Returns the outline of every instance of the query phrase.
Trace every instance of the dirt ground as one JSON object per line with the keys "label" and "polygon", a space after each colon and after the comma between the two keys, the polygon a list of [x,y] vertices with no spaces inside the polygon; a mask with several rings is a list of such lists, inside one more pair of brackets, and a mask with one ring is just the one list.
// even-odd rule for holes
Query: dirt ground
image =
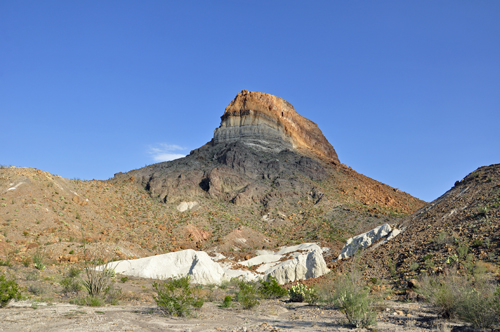
{"label": "dirt ground", "polygon": [[[268,331],[348,331],[356,329],[348,325],[343,314],[336,310],[313,306],[302,303],[295,303],[279,300],[266,300],[250,311],[236,308],[219,308],[217,302],[210,302],[194,313],[192,318],[179,318],[162,315],[155,306],[131,305],[96,307],[79,306],[65,303],[57,303],[51,304],[28,301],[12,302],[5,308],[0,310],[0,331],[191,331]],[[440,319],[425,305],[418,303],[407,303],[387,301],[385,309],[377,316],[377,326],[370,330],[379,331],[466,331],[466,327],[459,323]]]}

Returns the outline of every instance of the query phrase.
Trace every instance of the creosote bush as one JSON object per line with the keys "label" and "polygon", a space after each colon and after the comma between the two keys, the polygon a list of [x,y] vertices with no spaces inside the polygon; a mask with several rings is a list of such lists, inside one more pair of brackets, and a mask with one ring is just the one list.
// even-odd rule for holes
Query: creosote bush
{"label": "creosote bush", "polygon": [[223,301],[221,305],[219,306],[222,308],[229,308],[232,304],[232,297],[230,295],[226,295],[228,296],[225,296]]}
{"label": "creosote bush", "polygon": [[287,295],[287,290],[280,286],[274,277],[269,275],[267,279],[268,280],[263,280],[259,281],[259,292],[262,298],[269,299],[274,299],[283,297]]}
{"label": "creosote bush", "polygon": [[193,289],[189,286],[190,276],[171,278],[167,280],[153,283],[153,287],[157,294],[154,298],[159,308],[166,314],[174,316],[189,316],[191,313],[191,308],[201,308],[204,303],[203,299],[198,298],[193,295]]}
{"label": "creosote bush", "polygon": [[0,274],[0,307],[5,307],[12,299],[19,300],[21,299],[21,292],[18,285],[14,279],[7,279],[4,274]]}
{"label": "creosote bush", "polygon": [[349,322],[356,327],[367,327],[376,324],[376,313],[373,306],[376,304],[376,298],[371,296],[369,288],[363,283],[360,272],[355,268],[353,268],[350,274],[340,276],[337,280],[335,289],[332,296],[333,298],[329,301],[344,314]]}
{"label": "creosote bush", "polygon": [[261,303],[258,300],[259,296],[258,291],[256,284],[250,282],[240,281],[238,283],[239,290],[236,295],[236,300],[241,304],[244,309],[250,309]]}

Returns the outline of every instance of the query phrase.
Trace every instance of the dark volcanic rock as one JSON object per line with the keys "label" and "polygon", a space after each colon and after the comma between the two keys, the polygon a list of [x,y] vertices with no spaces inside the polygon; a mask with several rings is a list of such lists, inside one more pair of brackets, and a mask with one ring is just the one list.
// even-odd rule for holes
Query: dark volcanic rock
{"label": "dark volcanic rock", "polygon": [[284,150],[278,153],[251,147],[239,141],[232,143],[208,144],[201,148],[193,151],[184,158],[152,165],[123,174],[119,173],[114,176],[116,181],[126,180],[132,176],[154,196],[165,202],[176,202],[196,196],[216,197],[226,200],[232,200],[236,203],[243,204],[261,200],[264,191],[274,183],[277,187],[292,186],[297,190],[310,190],[310,185],[306,185],[297,176],[299,175],[312,180],[321,180],[326,178],[328,174],[320,162],[289,150]]}
{"label": "dark volcanic rock", "polygon": [[132,176],[154,196],[165,202],[175,202],[199,196],[220,198],[241,205],[262,201],[267,202],[269,198],[264,196],[271,185],[283,192],[310,192],[314,187],[303,178],[316,181],[325,179],[328,175],[328,165],[340,165],[336,152],[323,135],[316,124],[300,116],[289,103],[282,99],[268,94],[243,90],[227,107],[221,119],[221,125],[215,131],[213,140],[181,159],[152,165],[124,174],[116,174],[114,181],[126,180]]}

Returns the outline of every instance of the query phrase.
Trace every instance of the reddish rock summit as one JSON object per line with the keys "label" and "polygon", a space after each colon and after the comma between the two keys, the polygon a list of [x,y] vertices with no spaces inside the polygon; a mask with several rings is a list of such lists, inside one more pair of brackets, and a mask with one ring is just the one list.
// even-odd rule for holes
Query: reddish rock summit
{"label": "reddish rock summit", "polygon": [[290,103],[279,97],[264,93],[242,90],[226,108],[221,118],[221,126],[214,131],[214,144],[242,141],[250,145],[273,150],[293,149],[303,154],[327,160],[339,165],[339,159],[334,149],[321,132],[317,124],[299,115]]}

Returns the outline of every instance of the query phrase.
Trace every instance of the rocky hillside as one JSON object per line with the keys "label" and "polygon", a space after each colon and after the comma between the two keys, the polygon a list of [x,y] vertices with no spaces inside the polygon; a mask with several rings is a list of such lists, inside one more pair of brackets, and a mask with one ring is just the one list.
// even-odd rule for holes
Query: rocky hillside
{"label": "rocky hillside", "polygon": [[211,141],[184,158],[118,174],[109,181],[85,181],[65,179],[37,169],[12,167],[0,169],[0,257],[21,261],[41,249],[54,261],[75,261],[82,258],[83,245],[99,247],[113,258],[141,257],[189,248],[222,251],[228,256],[238,256],[247,260],[258,249],[309,242],[316,242],[333,249],[337,254],[346,239],[383,223],[399,223],[401,218],[424,206],[425,202],[360,174],[340,163],[334,149],[323,136],[317,125],[302,117],[283,99],[262,93],[243,91],[227,107]]}
{"label": "rocky hillside", "polygon": [[[500,163],[488,166],[480,167],[460,181],[456,182],[454,187],[437,199],[406,218],[401,225],[404,232],[390,242],[370,252],[366,253],[362,260],[367,263],[372,270],[378,270],[381,275],[391,273],[409,279],[423,272],[438,273],[449,267],[457,265],[459,271],[466,272],[478,267],[498,274],[500,251]],[[378,266],[370,262],[381,262]],[[367,274],[374,274],[374,271],[367,271]]]}

